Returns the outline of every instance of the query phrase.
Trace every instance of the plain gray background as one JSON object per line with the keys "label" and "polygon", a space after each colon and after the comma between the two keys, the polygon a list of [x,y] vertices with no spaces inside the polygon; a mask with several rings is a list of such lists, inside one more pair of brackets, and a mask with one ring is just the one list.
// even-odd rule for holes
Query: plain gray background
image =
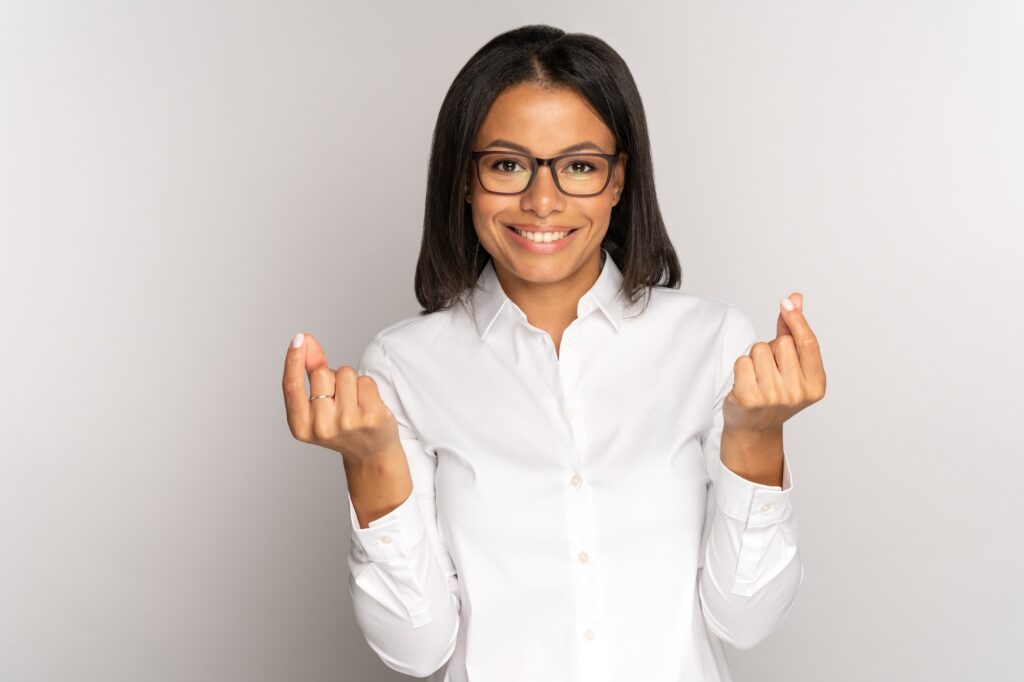
{"label": "plain gray background", "polygon": [[0,192],[3,390],[0,482],[0,680],[398,680],[372,653],[354,622],[346,584],[349,523],[341,456],[291,439],[279,386],[286,347],[300,329],[322,340],[332,368],[351,363],[377,330],[418,310],[411,284],[419,246],[430,139],[438,107],[454,75],[477,48],[503,30],[534,22],[595,34],[618,50],[633,70],[648,114],[661,207],[684,268],[683,289],[730,300],[751,316],[765,341],[774,338],[779,298],[795,290],[805,294],[807,316],[822,345],[829,394],[786,424],[806,575],[796,605],[778,631],[757,648],[729,653],[736,681],[1020,680],[1024,558],[1021,528],[1022,251],[1024,158],[1024,9],[1021,2],[851,1],[660,3],[446,3],[204,2],[16,2],[0,4]]}

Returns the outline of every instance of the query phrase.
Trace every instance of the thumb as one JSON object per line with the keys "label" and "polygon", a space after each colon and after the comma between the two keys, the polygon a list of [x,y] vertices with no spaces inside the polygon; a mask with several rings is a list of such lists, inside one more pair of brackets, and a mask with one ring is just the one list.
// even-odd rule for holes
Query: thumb
{"label": "thumb", "polygon": [[305,340],[303,346],[305,349],[305,367],[307,374],[319,367],[327,365],[327,359],[320,344],[312,334],[304,333]]}
{"label": "thumb", "polygon": [[[776,338],[777,338],[783,335],[793,335],[791,330],[787,323],[785,322],[781,308],[781,301],[780,304],[780,312],[777,321],[777,331]],[[802,311],[803,307],[803,296],[798,292],[794,292],[787,297],[794,305],[796,309]]]}

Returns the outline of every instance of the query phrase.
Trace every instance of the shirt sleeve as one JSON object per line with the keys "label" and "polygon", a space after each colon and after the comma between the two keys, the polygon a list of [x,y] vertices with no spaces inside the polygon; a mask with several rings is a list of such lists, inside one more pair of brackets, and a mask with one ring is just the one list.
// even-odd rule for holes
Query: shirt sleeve
{"label": "shirt sleeve", "polygon": [[797,546],[798,531],[791,501],[793,483],[788,455],[783,457],[783,486],[764,485],[742,478],[722,463],[720,453],[721,438],[724,424],[723,404],[734,383],[733,366],[737,358],[748,353],[757,339],[755,327],[746,315],[730,304],[723,320],[721,354],[717,361],[718,381],[711,426],[702,436],[702,446],[709,479],[708,502],[701,542],[698,587],[702,611],[709,630],[721,639],[740,649],[751,648],[772,634],[792,608],[804,573]]}
{"label": "shirt sleeve", "polygon": [[347,495],[351,522],[351,544],[348,556],[349,588],[357,621],[369,645],[387,666],[406,675],[425,678],[446,663],[454,651],[460,621],[461,607],[457,576],[452,558],[437,529],[434,478],[437,456],[425,447],[410,423],[397,392],[383,341],[379,335],[366,347],[356,371],[373,378],[384,401],[397,419],[401,444],[409,463],[414,490],[403,503],[387,514],[369,522],[367,529],[360,527],[351,496]]}

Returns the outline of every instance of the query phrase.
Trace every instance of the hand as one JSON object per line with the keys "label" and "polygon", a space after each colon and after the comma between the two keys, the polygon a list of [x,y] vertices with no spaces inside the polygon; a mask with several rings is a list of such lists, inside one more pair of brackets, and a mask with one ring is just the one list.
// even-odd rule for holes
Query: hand
{"label": "hand", "polygon": [[796,306],[792,311],[785,310],[780,303],[780,313],[777,323],[777,337],[769,343],[754,342],[749,354],[738,357],[734,364],[734,384],[723,405],[724,428],[733,435],[781,433],[783,422],[806,407],[822,399],[825,393],[826,379],[817,340],[802,312],[803,304],[802,294],[795,292],[788,297]]}
{"label": "hand", "polygon": [[[293,436],[301,442],[318,445],[339,452],[347,464],[367,462],[374,457],[401,451],[397,420],[381,398],[375,382],[370,376],[360,376],[353,367],[346,365],[335,371],[330,369],[320,344],[311,334],[300,334],[303,343],[296,349],[292,343],[287,351],[284,370],[283,388],[288,424]],[[304,372],[309,376],[311,395],[331,395],[335,397],[312,400],[305,391]]]}

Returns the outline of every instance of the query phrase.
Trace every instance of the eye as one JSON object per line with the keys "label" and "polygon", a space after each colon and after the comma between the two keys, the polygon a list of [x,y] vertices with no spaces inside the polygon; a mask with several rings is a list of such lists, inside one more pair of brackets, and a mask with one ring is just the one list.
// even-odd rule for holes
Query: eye
{"label": "eye", "polygon": [[499,172],[516,172],[513,167],[518,166],[523,170],[525,170],[520,161],[520,160],[513,158],[499,158],[488,164],[488,169]]}
{"label": "eye", "polygon": [[[572,161],[566,165],[566,169],[570,171],[573,174],[588,174],[597,168],[594,165],[586,161],[580,160]],[[589,171],[582,171],[583,167],[590,169]]]}

